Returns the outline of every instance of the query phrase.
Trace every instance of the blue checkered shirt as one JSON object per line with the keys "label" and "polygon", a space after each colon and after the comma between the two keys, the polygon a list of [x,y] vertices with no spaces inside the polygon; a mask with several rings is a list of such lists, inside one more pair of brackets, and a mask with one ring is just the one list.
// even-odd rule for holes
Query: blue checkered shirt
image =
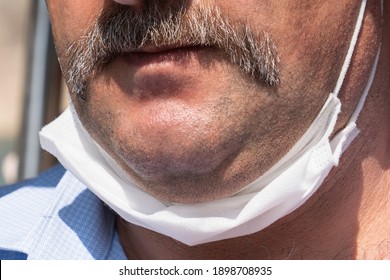
{"label": "blue checkered shirt", "polygon": [[71,174],[61,166],[56,166],[36,178],[18,183],[14,185],[0,188],[0,259],[49,259],[66,260],[89,259],[126,259],[125,255],[115,228],[115,214],[99,199]]}

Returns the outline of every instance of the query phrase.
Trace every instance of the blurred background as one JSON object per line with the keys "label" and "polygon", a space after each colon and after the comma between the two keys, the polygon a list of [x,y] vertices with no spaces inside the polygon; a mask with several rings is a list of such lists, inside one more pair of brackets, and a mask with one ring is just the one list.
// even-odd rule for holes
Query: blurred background
{"label": "blurred background", "polygon": [[67,94],[61,76],[52,41],[47,13],[44,0],[0,0],[0,147],[0,185],[9,184],[22,179],[35,176],[41,171],[57,162],[39,148],[38,132],[42,126],[52,120],[67,106]]}

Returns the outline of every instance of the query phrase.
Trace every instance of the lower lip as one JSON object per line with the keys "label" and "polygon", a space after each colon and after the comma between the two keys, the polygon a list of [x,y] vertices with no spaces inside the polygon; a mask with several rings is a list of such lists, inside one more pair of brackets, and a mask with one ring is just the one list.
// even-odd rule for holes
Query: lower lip
{"label": "lower lip", "polygon": [[163,64],[185,64],[187,63],[196,56],[205,51],[212,49],[208,47],[187,47],[185,48],[179,48],[167,50],[166,51],[151,53],[153,52],[136,52],[128,54],[122,56],[126,61],[126,62],[132,66],[142,67],[143,66],[149,66]]}

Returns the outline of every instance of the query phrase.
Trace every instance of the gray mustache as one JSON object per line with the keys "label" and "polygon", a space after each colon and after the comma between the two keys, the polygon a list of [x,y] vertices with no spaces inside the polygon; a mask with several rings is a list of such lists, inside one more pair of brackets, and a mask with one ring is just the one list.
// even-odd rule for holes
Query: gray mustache
{"label": "gray mustache", "polygon": [[68,61],[68,69],[66,76],[71,93],[75,94],[82,100],[86,100],[86,94],[90,81],[115,56],[137,50],[146,45],[153,45],[158,47],[195,45],[196,46],[210,46],[219,49],[231,63],[237,64],[242,71],[260,85],[277,86],[280,81],[279,60],[276,48],[268,33],[252,30],[243,22],[230,22],[222,14],[218,7],[209,5],[196,6],[188,10],[184,0],[172,5],[164,5],[159,1],[146,1],[142,11],[138,12],[131,8],[115,4],[102,14],[96,21],[86,35],[75,42],[69,47],[66,54]]}

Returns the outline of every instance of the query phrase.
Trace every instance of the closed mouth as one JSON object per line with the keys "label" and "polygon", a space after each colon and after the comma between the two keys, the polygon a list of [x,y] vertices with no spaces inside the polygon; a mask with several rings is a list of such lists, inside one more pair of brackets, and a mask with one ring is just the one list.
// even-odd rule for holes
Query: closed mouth
{"label": "closed mouth", "polygon": [[159,47],[151,45],[147,45],[134,51],[128,52],[121,55],[123,57],[131,64],[133,65],[167,63],[167,62],[184,63],[188,59],[192,57],[193,55],[202,51],[209,50],[212,48],[208,46],[191,45],[179,46],[175,45]]}

